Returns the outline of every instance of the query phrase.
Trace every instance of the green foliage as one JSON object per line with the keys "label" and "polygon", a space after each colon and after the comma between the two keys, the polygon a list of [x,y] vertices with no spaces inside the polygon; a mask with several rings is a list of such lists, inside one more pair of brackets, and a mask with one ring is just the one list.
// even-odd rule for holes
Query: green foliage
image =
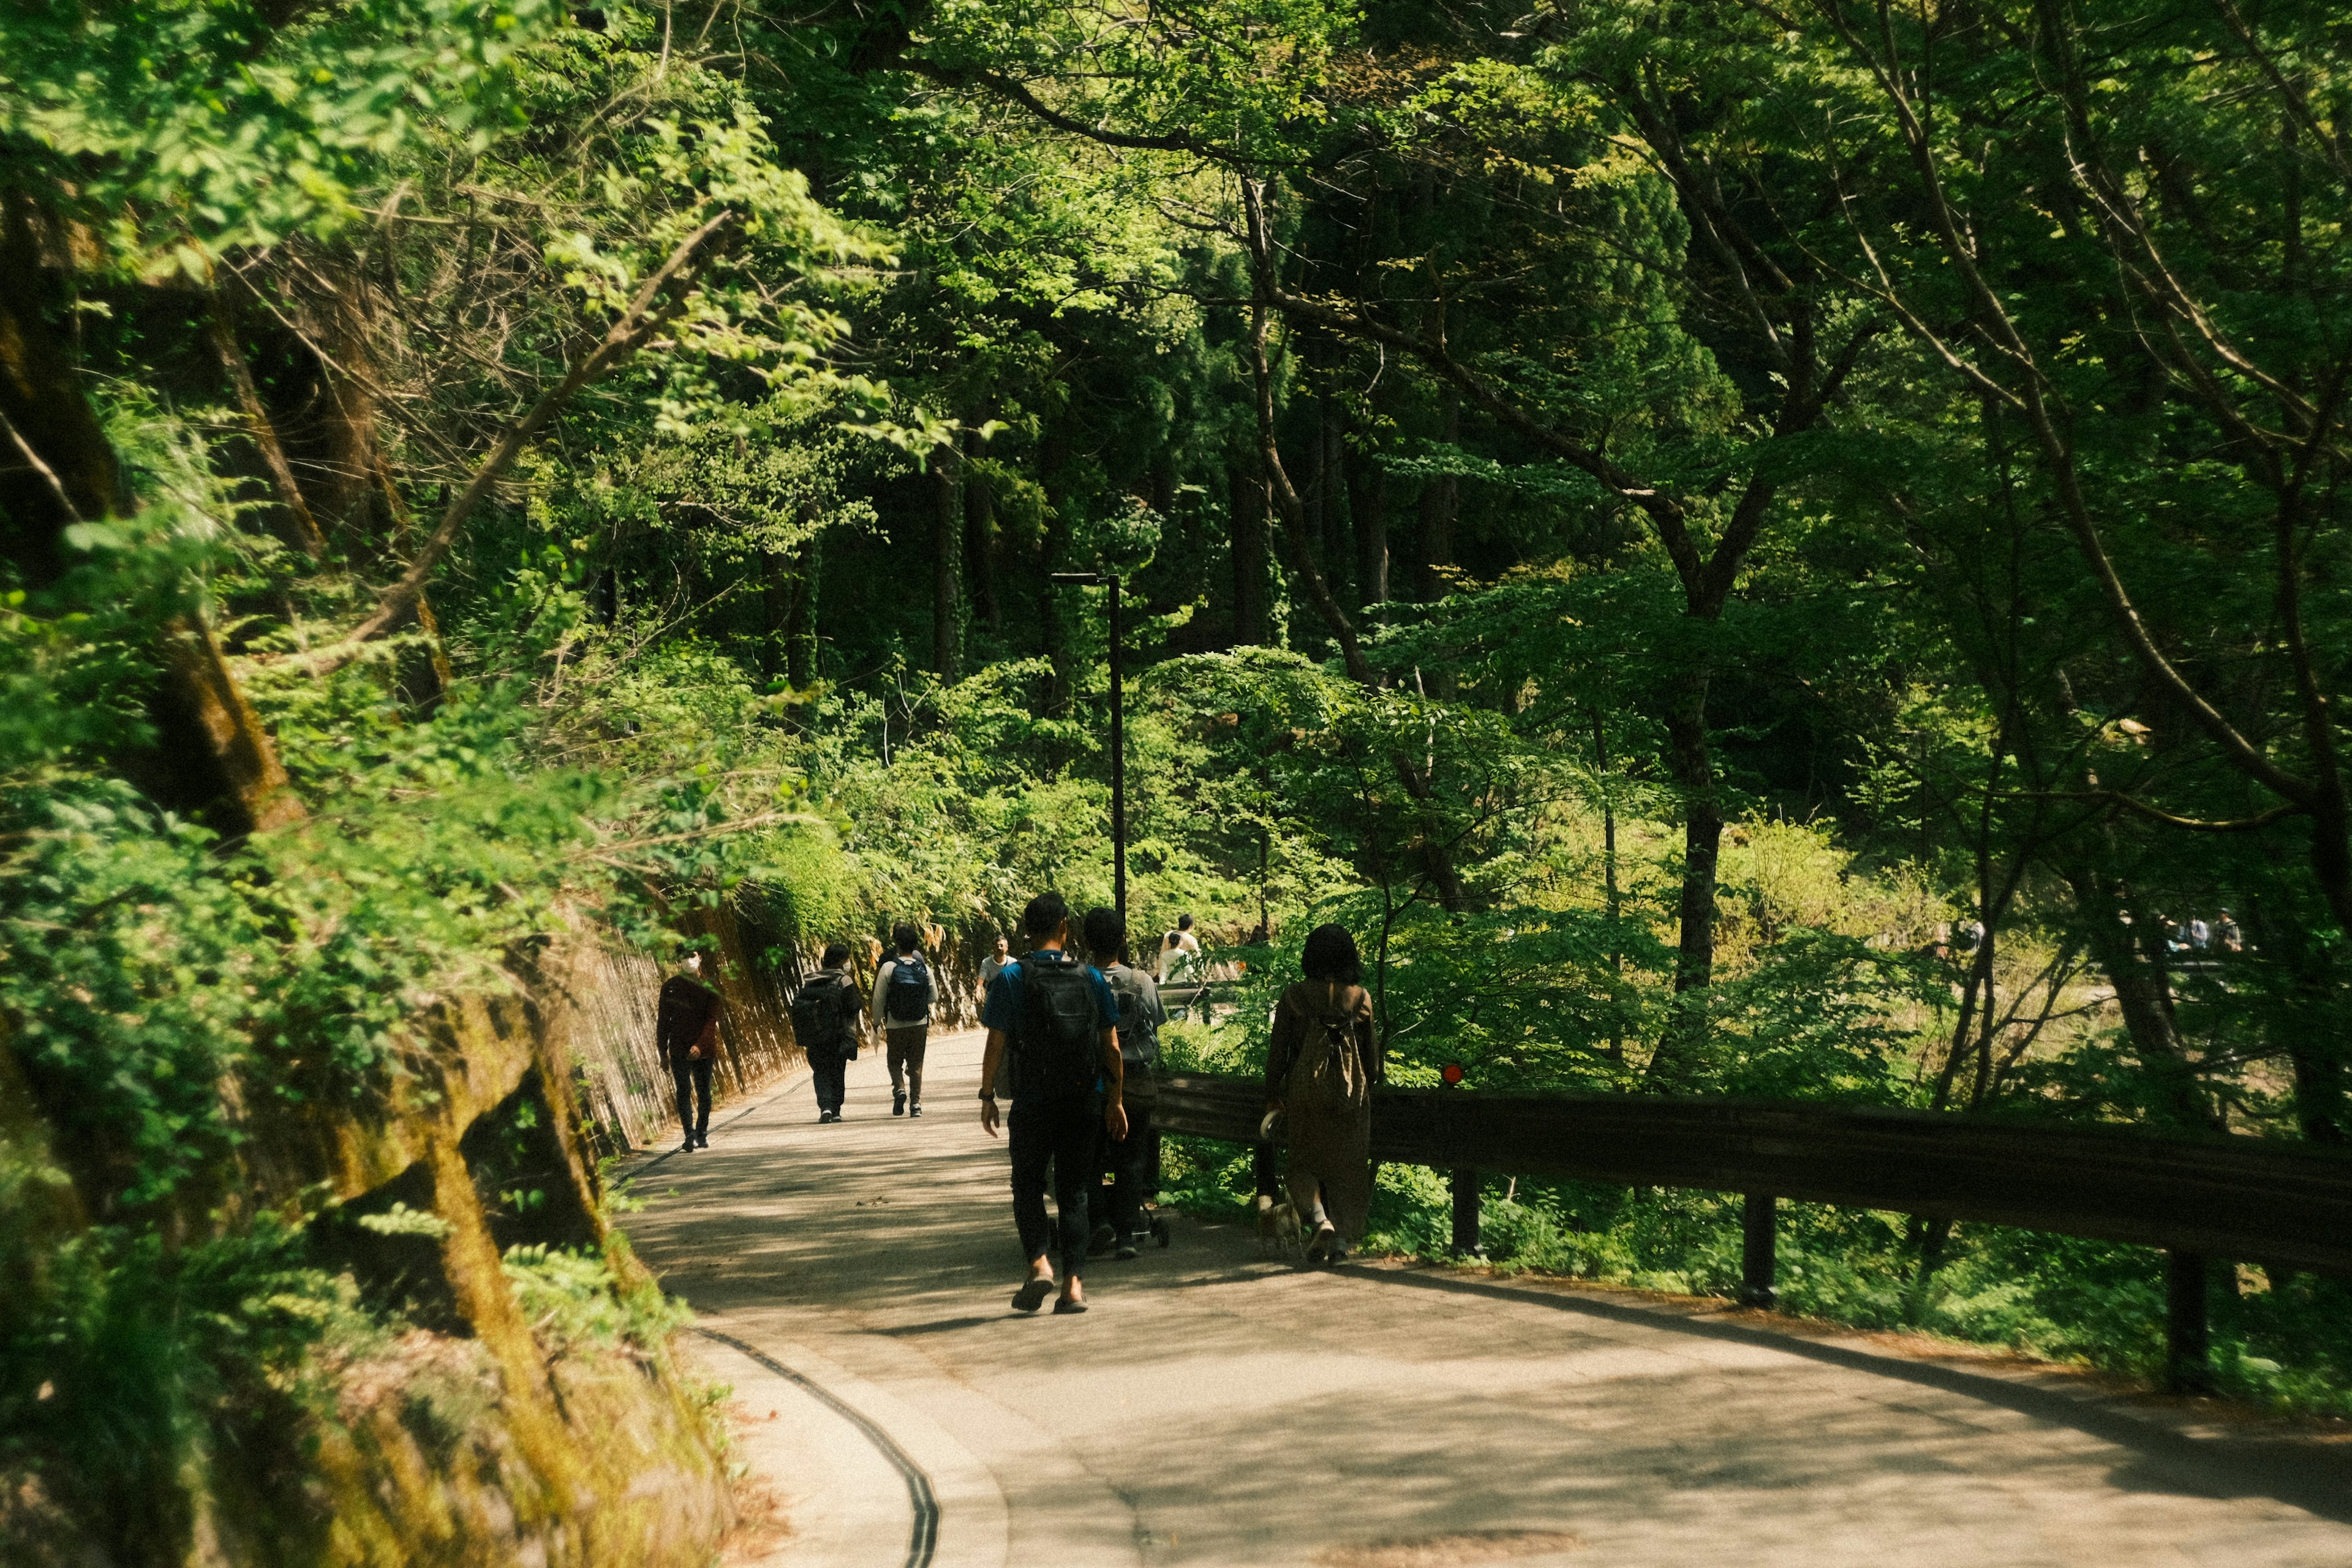
{"label": "green foliage", "polygon": [[357,186],[386,159],[405,150],[430,123],[476,142],[509,121],[515,56],[558,23],[561,10],[542,0],[375,0],[333,7],[314,20],[282,25],[267,6],[227,0],[152,0],[96,11],[68,0],[31,0],[0,19],[0,134],[15,184],[70,184],[74,204],[104,239],[115,264],[148,276],[174,269],[203,284],[224,251],[268,247],[299,234],[330,235],[360,218]]}
{"label": "green foliage", "polygon": [[156,1232],[106,1226],[61,1236],[41,1226],[25,1188],[57,1179],[0,1143],[0,1262],[15,1283],[0,1313],[0,1468],[35,1489],[33,1498],[92,1525],[91,1543],[126,1562],[170,1554],[187,1531],[185,1475],[223,1445],[243,1447],[263,1468],[297,1463],[292,1421],[331,1405],[321,1353],[329,1344],[352,1354],[381,1342],[383,1331],[351,1285],[308,1265],[301,1233],[266,1218],[246,1231],[173,1248]]}
{"label": "green foliage", "polygon": [[610,1259],[591,1253],[533,1245],[509,1248],[503,1260],[504,1273],[514,1288],[518,1306],[534,1324],[536,1331],[553,1352],[626,1346],[654,1357],[666,1356],[669,1336],[692,1320],[691,1310],[665,1295],[657,1284],[640,1271],[635,1286],[623,1286]]}

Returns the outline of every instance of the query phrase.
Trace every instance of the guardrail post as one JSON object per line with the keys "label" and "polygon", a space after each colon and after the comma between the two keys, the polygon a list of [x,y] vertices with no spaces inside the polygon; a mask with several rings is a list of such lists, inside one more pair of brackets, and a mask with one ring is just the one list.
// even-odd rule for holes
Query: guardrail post
{"label": "guardrail post", "polygon": [[2204,1394],[2212,1391],[2208,1313],[2209,1265],[2204,1256],[2176,1251],[2167,1253],[2167,1348],[2165,1385],[2168,1392],[2179,1394]]}
{"label": "guardrail post", "polygon": [[1767,1310],[1773,1308],[1777,1300],[1776,1222],[1777,1198],[1770,1194],[1750,1193],[1744,1195],[1742,1281],[1737,1299],[1740,1306]]}
{"label": "guardrail post", "polygon": [[1481,1176],[1475,1169],[1457,1168],[1452,1172],[1452,1251],[1460,1256],[1481,1256]]}

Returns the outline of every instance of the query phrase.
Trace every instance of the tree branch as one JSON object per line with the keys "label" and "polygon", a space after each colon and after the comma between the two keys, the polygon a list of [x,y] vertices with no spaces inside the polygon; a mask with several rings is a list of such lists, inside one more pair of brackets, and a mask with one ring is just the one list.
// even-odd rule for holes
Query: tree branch
{"label": "tree branch", "polygon": [[455,500],[403,577],[383,595],[375,610],[341,644],[313,656],[310,661],[320,674],[333,670],[355,657],[361,646],[392,629],[414,610],[433,571],[473,512],[528,443],[577,392],[630,357],[686,305],[692,274],[705,256],[706,244],[739,220],[733,212],[724,210],[685,238],[641,288],[627,309],[592,352],[582,359],[508,431],[477,468],[471,481]]}

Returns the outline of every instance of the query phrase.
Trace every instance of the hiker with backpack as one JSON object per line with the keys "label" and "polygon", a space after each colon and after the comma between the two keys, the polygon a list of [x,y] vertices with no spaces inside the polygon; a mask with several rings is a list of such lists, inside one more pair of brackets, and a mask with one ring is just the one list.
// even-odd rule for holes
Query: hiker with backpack
{"label": "hiker with backpack", "polygon": [[856,980],[849,972],[851,949],[837,941],[824,949],[820,972],[802,984],[790,1005],[794,1035],[810,1066],[821,1123],[840,1122],[845,1094],[845,1066],[857,1056],[858,1021],[864,1010]]}
{"label": "hiker with backpack", "polygon": [[1167,1021],[1153,978],[1131,963],[1124,919],[1114,910],[1098,906],[1085,916],[1084,931],[1087,951],[1109,988],[1118,1012],[1116,1029],[1121,1058],[1122,1097],[1128,1125],[1124,1137],[1104,1140],[1097,1175],[1089,1181],[1090,1197],[1103,1199],[1102,1173],[1112,1175],[1107,1203],[1097,1202],[1090,1250],[1108,1250],[1121,1262],[1136,1258],[1139,1240],[1148,1234],[1144,1208],[1151,1194],[1155,1144],[1151,1118],[1156,1095],[1155,1070],[1159,1057],[1158,1029]]}
{"label": "hiker with backpack", "polygon": [[1048,892],[1031,900],[1021,922],[1033,949],[992,982],[982,1016],[988,1032],[979,1094],[983,1129],[994,1137],[998,1129],[997,1077],[1010,1052],[1013,1102],[1004,1121],[1011,1155],[1014,1218],[1031,1274],[1012,1300],[1014,1310],[1034,1313],[1055,1290],[1044,1197],[1050,1166],[1058,1213],[1062,1273],[1056,1315],[1087,1311],[1081,1277],[1090,1228],[1087,1188],[1097,1174],[1097,1138],[1123,1139],[1128,1132],[1116,1003],[1105,977],[1067,952],[1070,914],[1060,894]]}
{"label": "hiker with backpack", "polygon": [[1268,1122],[1282,1125],[1287,1148],[1286,1191],[1303,1227],[1312,1228],[1307,1254],[1310,1261],[1338,1262],[1363,1235],[1372,1187],[1369,1152],[1370,1089],[1385,1076],[1370,999],[1360,984],[1360,964],[1355,942],[1344,927],[1328,923],[1309,932],[1301,959],[1305,978],[1286,989],[1276,1008],[1266,1072]]}
{"label": "hiker with backpack", "polygon": [[893,1116],[921,1117],[922,1072],[930,1012],[936,999],[935,984],[920,953],[918,928],[901,921],[893,929],[894,957],[880,965],[872,998],[873,1023],[884,1032],[887,1063],[892,1084]]}

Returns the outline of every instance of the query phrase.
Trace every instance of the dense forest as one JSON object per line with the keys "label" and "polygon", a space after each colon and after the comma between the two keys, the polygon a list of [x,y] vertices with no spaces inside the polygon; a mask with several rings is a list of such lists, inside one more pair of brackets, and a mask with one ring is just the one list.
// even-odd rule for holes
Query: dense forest
{"label": "dense forest", "polygon": [[[1307,929],[1337,919],[1358,935],[1398,1082],[1462,1062],[1474,1087],[1832,1099],[2342,1144],[2352,1139],[2352,787],[2333,703],[2351,687],[2352,34],[2314,0],[1549,0],[1544,4],[684,0],[568,8],[547,0],[19,0],[0,20],[0,1529],[160,1563],[220,1529],[192,1475],[254,1451],[287,1410],[331,1426],[340,1373],[425,1310],[354,1268],[323,1188],[257,1202],[245,1178],[266,1104],[362,1118],[415,1079],[415,1020],[455,997],[520,994],[539,955],[583,934],[674,956],[697,909],[755,916],[786,973],[822,943],[919,921],[975,956],[1048,886],[1082,907],[1111,897],[1107,593],[1051,574],[1114,574],[1124,583],[1129,915],[1148,933],[1189,912],[1252,987],[1291,974]],[[1800,1206],[1784,1257],[1786,1305],[2145,1372],[2161,1352],[2158,1254],[1984,1227]],[[1520,1181],[1488,1194],[1496,1260],[1707,1293],[1738,1279],[1732,1200]],[[2340,1282],[2249,1265],[2213,1282],[2222,1387],[2288,1409],[2352,1411],[2352,1299]],[[511,1247],[502,1268],[585,1342],[658,1346],[665,1311],[599,1221],[594,1247]],[[1443,1182],[1391,1167],[1375,1217],[1381,1246],[1441,1247]],[[1225,1024],[1171,1032],[1180,1060],[1241,1071],[1265,1042],[1252,990]],[[1237,1205],[1249,1173],[1203,1147],[1171,1149],[1189,1204]],[[368,1219],[379,1238],[436,1222],[402,1207]]]}

